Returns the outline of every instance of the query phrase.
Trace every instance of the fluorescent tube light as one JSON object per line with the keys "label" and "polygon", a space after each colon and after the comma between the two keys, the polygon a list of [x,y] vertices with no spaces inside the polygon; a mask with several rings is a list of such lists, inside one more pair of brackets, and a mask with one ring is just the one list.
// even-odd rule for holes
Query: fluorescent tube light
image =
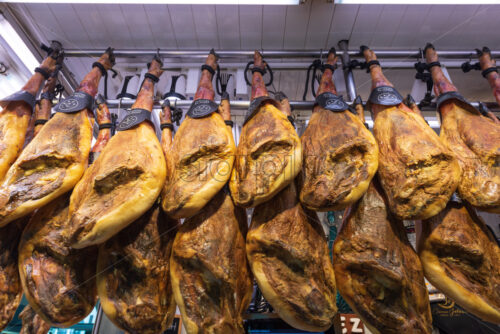
{"label": "fluorescent tube light", "polygon": [[442,4],[459,5],[468,5],[491,4],[500,4],[500,0],[445,0],[334,0],[334,4],[393,4],[416,5]]}
{"label": "fluorescent tube light", "polygon": [[106,0],[34,0],[4,0],[4,2],[23,3],[85,3],[100,4],[104,3],[109,4],[186,4],[223,5],[298,5],[301,0],[146,0],[142,1],[138,0],[124,0],[120,1]]}
{"label": "fluorescent tube light", "polygon": [[0,37],[10,49],[14,52],[17,57],[25,66],[30,73],[34,73],[34,69],[39,65],[39,63],[33,54],[29,49],[21,38],[10,24],[3,15],[0,14]]}

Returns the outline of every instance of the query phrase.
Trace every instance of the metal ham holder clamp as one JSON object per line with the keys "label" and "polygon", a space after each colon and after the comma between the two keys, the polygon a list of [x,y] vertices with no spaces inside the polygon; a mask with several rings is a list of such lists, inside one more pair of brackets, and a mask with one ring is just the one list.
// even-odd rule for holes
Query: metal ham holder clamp
{"label": "metal ham holder clamp", "polygon": [[[243,126],[251,118],[252,118],[259,109],[261,105],[269,102],[279,109],[282,106],[279,102],[269,96],[261,96],[256,98],[251,101],[243,123]],[[253,73],[258,72],[264,76],[268,71],[270,77],[269,82],[264,84],[266,87],[272,85],[274,77],[272,70],[269,66],[267,62],[265,62],[265,69],[263,70],[259,68],[253,68],[255,67],[250,68],[250,66],[254,64],[254,61],[249,61],[246,66],[244,73],[245,80],[248,86],[251,86],[251,82],[248,79],[247,74],[249,70]]]}
{"label": "metal ham holder clamp", "polygon": [[[461,65],[461,68],[464,73],[468,73],[472,70],[481,70],[481,67],[480,62],[472,63],[472,56],[471,54],[469,61],[465,62]],[[498,74],[498,70],[497,67],[489,67],[481,72],[481,74],[485,79],[490,72],[497,72]],[[491,52],[489,48],[484,46],[482,50],[478,49],[476,49],[477,56],[480,57],[485,53],[487,53],[491,56]]]}
{"label": "metal ham holder clamp", "polygon": [[[231,77],[232,77],[232,74],[226,73],[222,73],[220,72],[220,68],[218,65],[217,67],[216,83],[216,87],[217,93],[221,96],[221,100],[225,100],[229,101],[230,100],[230,96],[227,92],[227,86]],[[231,129],[234,125],[234,122],[231,120],[224,120],[225,124],[231,127]]]}
{"label": "metal ham holder clamp", "polygon": [[[264,78],[265,73],[269,73],[269,81],[264,85],[267,87],[273,84],[274,76],[273,72],[268,63],[266,61],[265,64],[265,69],[263,70],[259,68],[253,68],[255,67],[250,68],[250,66],[254,64],[254,60],[247,63],[247,64],[244,71],[244,76],[247,86],[251,86],[252,85],[247,76],[248,71],[252,71],[252,74],[256,71],[260,72]],[[263,55],[263,52],[260,53]]]}
{"label": "metal ham holder clamp", "polygon": [[433,82],[432,77],[428,69],[429,69],[426,63],[420,60],[424,60],[424,51],[420,48],[420,57],[418,61],[414,65],[414,67],[417,72],[414,78],[420,80],[426,84],[426,92],[424,97],[418,104],[419,107],[430,106],[432,100],[436,97],[432,94]]}
{"label": "metal ham holder clamp", "polygon": [[[323,63],[322,59],[323,57],[323,50],[321,50],[319,59],[315,59],[307,69],[305,87],[303,96],[302,101],[306,101],[308,92],[309,80],[311,80],[311,92],[314,98],[316,98],[316,91],[315,82],[320,83],[321,81],[322,74],[316,73],[319,69],[323,73],[326,68],[330,68],[333,73],[335,69],[332,65]],[[330,52],[336,53],[336,49],[332,47],[329,51]]]}
{"label": "metal ham holder clamp", "polygon": [[127,89],[130,81],[134,76],[132,75],[128,75],[130,76],[125,76],[124,81],[122,88],[120,92],[116,97],[116,99],[128,98],[131,99],[136,99],[136,95],[127,92]]}
{"label": "metal ham holder clamp", "polygon": [[[23,89],[0,100],[0,106],[4,108],[11,102],[17,102],[21,101],[27,103],[31,108],[33,110],[36,103],[36,97]],[[57,61],[56,66],[56,72],[60,69],[62,62],[64,58],[64,54],[61,43],[55,40],[51,42],[51,46],[49,47],[44,44],[41,45],[41,49],[47,52],[47,56],[49,56]],[[48,72],[44,69],[40,67],[36,67],[34,72],[41,74],[46,80],[50,78],[52,74]]]}
{"label": "metal ham holder clamp", "polygon": [[[58,103],[54,108],[55,112],[69,113],[73,113],[78,112],[84,109],[88,109],[94,111],[94,97],[89,94],[80,91],[76,91],[71,95]],[[112,48],[108,47],[105,52],[109,54],[109,61],[113,64],[115,63],[115,59]],[[95,62],[91,68],[98,67],[104,77],[107,73],[106,70],[102,64]]]}

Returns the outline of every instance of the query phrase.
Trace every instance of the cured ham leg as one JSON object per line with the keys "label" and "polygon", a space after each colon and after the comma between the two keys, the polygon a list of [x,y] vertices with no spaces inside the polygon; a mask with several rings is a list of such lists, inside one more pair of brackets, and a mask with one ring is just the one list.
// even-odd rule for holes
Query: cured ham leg
{"label": "cured ham leg", "polygon": [[[33,112],[33,106],[25,101],[6,101],[1,103],[3,109],[0,113],[0,180],[3,180],[8,170],[22,151],[26,136],[29,122]],[[59,51],[55,51],[44,59],[39,68],[37,68],[42,70],[35,72],[21,90],[29,94],[34,102],[35,98],[46,79],[44,75],[48,76],[55,71],[58,63],[58,56],[61,63],[63,57],[59,57]]]}
{"label": "cured ham leg", "polygon": [[45,322],[31,307],[28,303],[19,315],[22,321],[22,326],[21,330],[19,334],[46,334],[50,329],[50,325]]}
{"label": "cured ham leg", "polygon": [[[100,246],[97,267],[97,283],[98,293],[103,311],[114,324],[126,332],[133,334],[163,333],[172,323],[175,313],[175,303],[170,280],[170,259],[173,241],[177,230],[178,221],[172,219],[166,216],[161,209],[158,201],[141,217],[105,243]],[[162,146],[167,162],[171,157],[172,129],[165,127],[162,131]],[[165,106],[159,118],[162,124],[171,124],[171,111],[169,106]],[[172,169],[167,168],[167,173],[171,173]]]}
{"label": "cured ham leg", "polygon": [[[250,271],[248,267],[245,250],[245,239],[247,231],[247,221],[245,210],[234,205],[226,186],[196,215],[184,221],[175,238],[171,260],[171,277],[175,299],[181,313],[184,325],[188,334],[201,333],[223,334],[228,333],[244,333],[242,317],[249,305],[252,293],[252,283]],[[219,110],[225,120],[231,120],[228,100],[222,100]],[[230,125],[226,130],[231,133]],[[234,141],[231,134],[230,140]]]}
{"label": "cured ham leg", "polygon": [[[4,329],[10,322],[13,318],[21,300],[22,294],[22,288],[18,268],[18,247],[22,232],[29,220],[29,216],[17,220],[0,229],[0,322],[0,330]],[[36,122],[43,118],[43,114],[50,114],[52,103],[42,96],[41,107],[37,109],[34,117]],[[44,86],[44,92],[52,93],[55,85],[48,85]],[[44,126],[42,124],[37,127]]]}
{"label": "cured ham leg", "polygon": [[[80,181],[76,186],[71,196],[69,211],[70,221],[69,233],[73,242],[72,247],[79,249],[104,242],[144,214],[156,202],[165,181],[166,173],[165,159],[153,126],[149,121],[145,121],[119,132],[114,135],[91,167],[89,167]],[[154,85],[158,77],[162,74],[160,58],[155,57],[150,64],[149,71],[145,78],[131,112],[139,114],[129,115],[137,119],[139,115],[148,116],[153,107]],[[126,117],[118,126],[118,130],[125,125],[124,121],[132,119]]]}
{"label": "cured ham leg", "polygon": [[246,245],[247,256],[253,273],[263,295],[282,319],[292,326],[299,329],[316,332],[330,328],[337,310],[336,299],[335,277],[327,246],[325,235],[316,213],[302,207],[299,201],[295,183],[293,182],[271,200],[256,207],[254,211]]}
{"label": "cured ham leg", "polygon": [[[18,218],[25,216],[72,189],[82,176],[86,167],[91,146],[93,115],[90,109],[85,106],[82,110],[71,113],[58,112],[49,120],[36,137],[24,150],[8,171],[4,181],[0,188],[0,227]],[[95,97],[102,72],[98,67],[94,67],[86,76],[81,83],[77,91]],[[105,69],[110,69],[114,61],[112,50],[108,49],[97,62]]]}
{"label": "cured ham leg", "polygon": [[22,218],[0,229],[0,331],[6,328],[9,323],[13,318],[21,300],[22,296],[22,291],[17,265],[18,252],[17,247],[24,227],[26,226],[27,220]]}
{"label": "cured ham leg", "polygon": [[42,91],[42,97],[40,100],[40,107],[35,113],[34,131],[33,133],[34,137],[38,135],[45,123],[50,119],[52,107],[53,107],[52,99],[54,96],[54,91],[56,87],[57,81],[57,77],[50,77],[47,81]]}
{"label": "cured ham leg", "polygon": [[236,155],[235,166],[232,172],[230,184],[231,195],[236,204],[244,208],[253,207],[269,200],[293,181],[300,171],[302,166],[302,148],[300,139],[285,115],[279,109],[279,103],[268,97],[268,93],[261,72],[265,69],[265,64],[260,53],[255,50],[254,59],[254,66],[252,82],[251,108],[255,108],[247,118],[242,129]]}
{"label": "cured ham leg", "polygon": [[217,111],[217,107],[213,101],[215,95],[212,85],[212,78],[217,66],[217,57],[212,50],[208,56],[205,64],[202,68],[202,74],[194,100],[190,110],[175,135],[173,147],[173,153],[174,173],[172,178],[166,182],[163,197],[162,206],[166,213],[174,218],[187,218],[196,214],[218,193],[229,179],[233,164],[236,149],[232,138],[232,134],[227,128],[221,115],[215,111],[205,116],[203,110]]}
{"label": "cured ham leg", "polygon": [[[483,46],[483,49],[481,50],[476,49],[478,54],[481,68],[483,76],[487,79],[489,83],[496,101],[500,106],[500,76],[497,69],[495,60],[491,56],[491,52],[489,48]],[[496,123],[500,122],[495,115],[489,115]]]}
{"label": "cured ham leg", "polygon": [[[83,250],[73,250],[70,246],[69,221],[68,210],[70,194],[65,194],[36,211],[23,232],[19,246],[19,259],[18,265],[23,289],[26,297],[31,306],[42,319],[50,325],[60,327],[69,327],[84,319],[92,310],[96,302],[96,290],[95,281],[97,250],[94,246]],[[110,137],[110,128],[101,128],[95,145],[92,150],[96,154],[106,143]],[[106,105],[100,104],[97,110],[97,120],[100,125],[110,122],[110,116]]]}
{"label": "cured ham leg", "polygon": [[374,135],[380,149],[378,173],[382,187],[387,197],[389,208],[398,219],[405,219],[409,220],[429,218],[442,210],[457,187],[460,175],[460,169],[456,159],[453,154],[444,144],[433,130],[427,125],[422,117],[404,104],[399,94],[394,90],[392,85],[385,77],[373,51],[366,47],[361,47],[362,52],[370,66],[373,93],[370,97],[371,108],[375,118],[373,130]]}
{"label": "cured ham leg", "polygon": [[454,300],[467,311],[487,321],[500,324],[500,249],[494,237],[482,220],[471,206],[463,202],[450,201],[443,211],[428,220],[422,222],[422,232],[418,244],[418,250],[426,278],[438,289]]}
{"label": "cured ham leg", "polygon": [[[458,192],[460,197],[481,210],[500,213],[500,126],[487,117],[481,116],[477,110],[470,106],[457,92],[456,87],[452,85],[444,75],[440,66],[432,66],[430,70],[433,78],[436,95],[441,94],[438,100],[438,109],[441,119],[441,126],[440,137],[457,157],[462,173],[458,186]],[[433,46],[428,44],[425,50],[426,59],[428,64],[437,64],[438,56]]]}
{"label": "cured ham leg", "polygon": [[300,193],[300,199],[302,204],[312,210],[321,211],[341,210],[357,201],[366,191],[371,180],[378,168],[378,147],[372,134],[364,125],[364,121],[348,110],[348,105],[338,98],[333,79],[333,68],[336,63],[337,57],[333,48],[329,52],[327,62],[328,66],[324,70],[317,94],[317,101],[323,102],[325,108],[319,104],[315,105],[309,124],[301,138],[303,150],[302,183]]}
{"label": "cured ham leg", "polygon": [[361,318],[374,334],[432,333],[432,324],[429,300],[422,267],[418,257],[407,238],[403,222],[393,217],[389,211],[381,188],[377,180],[373,180],[365,195],[354,205],[347,210],[342,227],[335,241],[333,249],[333,260],[337,284],[340,293],[350,306]]}

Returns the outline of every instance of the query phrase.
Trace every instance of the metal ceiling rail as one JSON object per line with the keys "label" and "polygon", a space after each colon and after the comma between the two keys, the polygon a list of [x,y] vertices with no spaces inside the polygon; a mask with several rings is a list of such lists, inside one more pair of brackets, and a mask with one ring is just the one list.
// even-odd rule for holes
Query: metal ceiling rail
{"label": "metal ceiling rail", "polygon": [[[136,100],[134,99],[108,99],[106,102],[109,108],[116,108],[120,107],[125,108],[130,108]],[[315,102],[313,101],[290,101],[291,108],[298,110],[311,110],[314,106]],[[249,100],[234,100],[230,101],[230,107],[237,109],[248,109],[250,102]],[[171,101],[171,105],[174,107],[188,107],[192,104],[193,100],[174,100],[176,101]],[[493,102],[486,102],[485,104],[491,109],[498,109],[498,104]],[[435,103],[431,106],[422,108],[422,111],[435,111],[436,109]],[[163,101],[161,100],[159,101],[155,101],[155,106],[159,107]],[[478,102],[470,102],[474,107],[478,107]],[[349,104],[353,103],[345,101]],[[216,101],[217,104],[219,101]]]}
{"label": "metal ceiling rail", "polygon": [[[209,50],[198,50],[138,49],[114,49],[115,57],[132,58],[150,56],[155,56],[159,52],[160,56],[167,58],[205,58]],[[265,50],[259,50],[265,58],[317,58],[321,56],[326,57],[328,50]],[[411,59],[417,59],[421,57],[421,50],[414,50],[407,49],[403,50],[373,50],[378,58]],[[475,49],[465,50],[438,50],[438,54],[441,59],[468,59],[476,55]],[[104,49],[65,49],[65,55],[68,57],[98,57],[103,54]],[[242,57],[249,58],[253,56],[255,50],[216,50],[216,53],[222,58],[240,58]],[[351,50],[346,52],[352,57],[361,57],[358,50]],[[491,50],[492,57],[500,57],[500,50]],[[345,51],[337,50],[337,55],[342,56]]]}

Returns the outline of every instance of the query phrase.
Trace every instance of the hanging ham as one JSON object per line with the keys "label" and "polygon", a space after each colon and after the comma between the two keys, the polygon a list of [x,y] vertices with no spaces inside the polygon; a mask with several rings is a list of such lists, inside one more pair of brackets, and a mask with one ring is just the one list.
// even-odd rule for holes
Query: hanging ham
{"label": "hanging ham", "polygon": [[19,318],[21,318],[22,322],[22,326],[21,330],[18,334],[46,334],[50,329],[50,325],[43,320],[31,307],[29,304],[24,307],[23,311],[19,314]]}
{"label": "hanging ham", "polygon": [[489,322],[500,324],[500,249],[497,242],[485,224],[470,205],[459,200],[454,199],[447,204],[446,208],[437,215],[427,220],[422,222],[422,232],[418,241],[418,250],[423,266],[426,278],[439,290],[455,301],[467,311]]}
{"label": "hanging ham", "polygon": [[192,105],[174,138],[173,153],[174,174],[165,184],[162,206],[166,213],[175,219],[191,217],[200,211],[222,188],[229,178],[233,165],[236,148],[231,133],[226,126],[220,114],[216,112],[218,106],[213,102],[214,94],[212,83],[212,78],[217,67],[217,57],[212,48],[202,68],[201,78]]}
{"label": "hanging ham", "polygon": [[385,77],[373,51],[363,45],[361,50],[366,59],[372,78],[372,92],[370,96],[371,109],[374,116],[373,133],[380,149],[378,173],[382,187],[387,197],[389,208],[398,219],[423,219],[431,217],[443,209],[457,186],[460,175],[460,169],[456,159],[452,153],[420,115],[402,103],[402,98]]}
{"label": "hanging ham", "polygon": [[256,206],[269,200],[293,181],[300,171],[302,166],[302,149],[299,137],[285,115],[279,109],[279,103],[269,97],[263,79],[265,64],[260,53],[255,50],[253,70],[251,104],[242,129],[236,154],[235,165],[231,175],[230,188],[233,199],[237,205],[247,208]]}
{"label": "hanging ham", "polygon": [[[323,331],[331,327],[337,310],[336,299],[335,277],[327,246],[325,234],[316,213],[302,207],[299,201],[295,183],[294,181],[270,201],[255,207],[247,239],[246,248],[248,260],[259,287],[263,295],[282,319],[295,328],[314,332]],[[285,106],[285,111],[290,109]]]}
{"label": "hanging ham", "polygon": [[383,192],[377,180],[373,180],[366,194],[354,205],[347,210],[339,233],[333,246],[333,260],[337,284],[340,293],[350,306],[362,319],[364,324],[375,334],[432,333],[432,323],[428,293],[425,284],[422,266],[417,255],[408,241],[403,222],[397,219],[389,212]]}
{"label": "hanging ham", "polygon": [[[478,54],[481,68],[483,77],[487,79],[489,83],[496,101],[500,106],[500,76],[498,72],[495,60],[492,58],[490,49],[484,46],[482,50],[476,49]],[[500,121],[493,113],[489,116],[498,124]]]}
{"label": "hanging ham", "polygon": [[50,78],[51,74],[56,71],[57,65],[61,63],[63,58],[61,50],[53,50],[43,61],[32,76],[19,92],[1,100],[0,105],[4,108],[0,113],[0,180],[3,180],[8,170],[22,151],[26,136],[29,122],[32,115],[35,103],[35,98],[45,80]]}
{"label": "hanging ham", "polygon": [[312,210],[319,211],[329,211],[342,209],[355,202],[365,193],[372,178],[377,170],[378,164],[378,147],[372,134],[364,125],[364,121],[348,110],[348,106],[337,94],[333,80],[333,71],[338,58],[333,47],[329,53],[317,94],[316,103],[308,125],[301,138],[303,150],[302,182],[300,193],[300,199],[302,204]]}
{"label": "hanging ham", "polygon": [[[245,250],[245,239],[247,231],[247,221],[245,210],[234,205],[227,187],[223,187],[198,214],[185,220],[175,238],[171,260],[171,277],[175,299],[181,313],[184,325],[188,334],[201,333],[245,333],[243,326],[243,315],[250,303],[252,292],[252,283],[250,271],[248,267]],[[229,100],[222,99],[219,110],[224,120],[230,120]],[[231,135],[231,128],[228,124],[226,131]],[[229,139],[233,141],[232,134]]]}
{"label": "hanging ham", "polygon": [[81,180],[76,186],[71,196],[69,211],[70,221],[69,233],[73,242],[72,247],[79,249],[104,242],[144,214],[156,202],[165,181],[166,173],[165,159],[153,125],[149,120],[153,106],[154,86],[162,72],[161,68],[162,64],[161,59],[156,56],[152,61],[132,109],[117,127],[118,131],[112,138],[103,150],[92,166],[88,168]]}
{"label": "hanging ham", "polygon": [[4,181],[0,188],[0,227],[18,218],[25,216],[72,189],[82,176],[86,166],[91,147],[93,116],[91,108],[92,99],[96,95],[99,81],[105,70],[110,69],[114,61],[112,50],[108,49],[99,59],[94,67],[86,76],[73,96],[67,99],[56,106],[59,111],[50,119],[37,136],[23,151],[7,173]]}
{"label": "hanging ham", "polygon": [[436,95],[440,94],[437,101],[441,124],[440,137],[456,155],[462,171],[462,176],[458,185],[458,192],[460,197],[479,209],[494,212],[500,212],[500,125],[488,118],[484,117],[463,98],[444,75],[438,61],[438,56],[433,46],[428,44],[425,50],[426,60],[433,78]]}
{"label": "hanging ham", "polygon": [[[0,324],[0,330],[4,329],[10,322],[13,318],[21,300],[22,294],[22,288],[18,268],[18,245],[23,231],[29,220],[28,216],[16,220],[4,227],[0,228]],[[40,108],[36,108],[34,119],[34,123],[42,123],[37,126],[39,131],[43,123],[44,115],[50,114],[52,106],[52,99],[50,98],[55,86],[55,78],[51,78],[46,83],[42,91],[41,102]]]}
{"label": "hanging ham", "polygon": [[[22,235],[19,245],[19,271],[25,296],[33,309],[50,325],[60,327],[72,326],[85,318],[92,310],[96,302],[96,291],[95,282],[97,249],[93,247],[82,250],[73,250],[70,246],[69,221],[68,210],[70,193],[63,195],[36,211],[31,218]],[[92,151],[96,155],[110,138],[110,128],[104,125],[110,125],[111,120],[108,108],[105,104],[100,103],[97,110],[97,119],[100,129],[97,139]]]}
{"label": "hanging ham", "polygon": [[[127,333],[136,334],[161,333],[165,332],[172,322],[175,314],[175,303],[170,280],[170,259],[173,241],[176,233],[178,222],[166,216],[157,201],[146,213],[100,247],[97,265],[97,289],[102,308],[107,317],[118,327]],[[162,124],[162,147],[169,167],[171,157],[172,127],[170,106],[166,105],[160,115],[160,120]],[[172,172],[172,168],[167,168],[167,175]]]}

